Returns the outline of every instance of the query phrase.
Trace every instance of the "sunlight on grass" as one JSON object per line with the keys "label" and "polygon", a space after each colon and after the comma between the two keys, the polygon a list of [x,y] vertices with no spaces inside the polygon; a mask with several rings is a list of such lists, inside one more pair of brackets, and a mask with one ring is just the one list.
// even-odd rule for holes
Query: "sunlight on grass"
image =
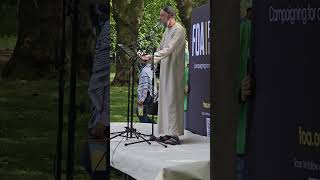
{"label": "sunlight on grass", "polygon": [[[53,179],[54,158],[56,153],[56,143],[58,112],[58,81],[25,81],[21,80],[11,81],[0,80],[0,137],[0,166],[5,168],[0,168],[0,178],[6,180],[44,180]],[[80,159],[86,137],[88,119],[90,119],[90,101],[87,91],[87,82],[83,81],[78,81],[77,87],[76,100],[77,104],[83,103],[85,107],[84,113],[77,111],[76,127],[75,160],[75,179],[80,180],[85,180],[89,179],[88,175],[80,166]],[[126,122],[127,114],[127,87],[111,87],[110,92],[111,98],[110,116],[112,122]],[[67,85],[65,90],[64,125],[63,145],[64,149],[63,165],[65,170],[65,165],[67,141],[67,132],[69,105],[69,88]],[[113,171],[111,173],[111,179],[118,179],[120,175]],[[138,121],[136,115],[134,115],[134,122]]]}
{"label": "sunlight on grass", "polygon": [[0,49],[13,49],[15,46],[17,39],[17,37],[15,36],[10,36],[4,35],[6,36],[0,36]]}

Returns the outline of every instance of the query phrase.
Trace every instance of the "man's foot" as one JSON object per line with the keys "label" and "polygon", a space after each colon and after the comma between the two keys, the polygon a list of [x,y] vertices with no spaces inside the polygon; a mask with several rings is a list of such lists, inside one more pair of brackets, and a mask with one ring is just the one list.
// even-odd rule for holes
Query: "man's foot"
{"label": "man's foot", "polygon": [[170,138],[164,141],[165,144],[176,145],[182,144],[181,143],[179,139],[178,136],[169,136]]}
{"label": "man's foot", "polygon": [[163,142],[163,144],[165,140],[169,139],[169,137],[165,136],[161,136],[157,137],[155,136],[151,136],[150,139],[152,141],[156,141]]}
{"label": "man's foot", "polygon": [[156,136],[151,136],[150,139],[150,141],[158,141],[159,137],[158,139]]}
{"label": "man's foot", "polygon": [[172,137],[167,135],[166,135],[164,136],[156,137],[156,139],[157,141],[165,143],[165,141],[170,139]]}

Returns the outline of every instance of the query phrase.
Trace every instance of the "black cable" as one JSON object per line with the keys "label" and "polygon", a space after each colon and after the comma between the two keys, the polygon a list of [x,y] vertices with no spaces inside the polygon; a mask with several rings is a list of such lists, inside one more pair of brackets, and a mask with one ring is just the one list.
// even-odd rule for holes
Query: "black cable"
{"label": "black cable", "polygon": [[97,168],[100,164],[103,159],[106,155],[107,152],[105,152],[102,156],[94,169],[91,173],[90,180],[92,180],[92,176],[93,178],[95,171],[96,173]]}
{"label": "black cable", "polygon": [[56,162],[57,164],[56,160],[57,162],[56,155],[54,155],[53,162],[53,173],[52,171],[54,179],[55,180],[56,180],[57,176],[56,175],[56,164],[57,166]]}
{"label": "black cable", "polygon": [[[102,156],[96,166],[92,172],[89,180],[92,180],[92,178],[98,167],[102,161],[105,156],[106,156],[107,150],[106,151]],[[119,142],[113,151],[111,161],[110,165],[111,164],[113,164],[113,158],[116,150],[121,143],[125,137],[122,137],[121,141]]]}
{"label": "black cable", "polygon": [[116,147],[113,151],[111,159],[111,163],[109,164],[113,164],[113,158],[116,150],[121,143],[125,137],[122,137],[121,141],[118,143]]}

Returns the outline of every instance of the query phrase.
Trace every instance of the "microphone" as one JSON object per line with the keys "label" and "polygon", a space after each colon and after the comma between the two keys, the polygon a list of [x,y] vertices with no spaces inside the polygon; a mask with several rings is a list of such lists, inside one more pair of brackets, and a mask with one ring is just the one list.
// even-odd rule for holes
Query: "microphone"
{"label": "microphone", "polygon": [[152,29],[156,28],[160,25],[162,24],[158,21],[154,26]]}

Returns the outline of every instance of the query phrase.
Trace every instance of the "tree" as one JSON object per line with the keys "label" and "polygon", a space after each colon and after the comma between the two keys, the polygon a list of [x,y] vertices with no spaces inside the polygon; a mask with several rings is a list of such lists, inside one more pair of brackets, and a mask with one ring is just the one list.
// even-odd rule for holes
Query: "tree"
{"label": "tree", "polygon": [[[155,38],[152,42],[157,46],[159,45],[164,29],[159,27],[154,29],[152,28],[159,20],[159,15],[160,9],[164,7],[165,5],[169,5],[176,9],[177,15],[176,19],[182,23],[186,27],[187,31],[190,27],[191,16],[191,12],[192,8],[202,5],[208,2],[208,0],[145,0],[141,4],[138,0],[135,5],[130,5],[131,1],[127,0],[120,0],[122,1],[112,0],[111,23],[111,32],[112,48],[113,52],[117,52],[117,57],[121,57],[121,61],[116,60],[116,75],[113,84],[116,85],[122,85],[126,84],[128,75],[128,69],[130,64],[128,64],[128,58],[124,56],[123,52],[120,51],[116,51],[116,43],[129,44],[139,39],[139,47],[143,50],[150,49],[151,45],[151,40],[149,39],[146,40],[145,37],[149,35],[152,29],[155,33]],[[131,7],[136,7],[140,10],[136,11]]]}
{"label": "tree", "polygon": [[[57,60],[59,57],[59,53],[62,16],[62,0],[58,1],[34,0],[18,0],[17,15],[18,25],[17,42],[12,55],[2,71],[2,77],[7,78],[9,77],[25,79],[38,79],[46,77],[55,77],[56,75]],[[91,63],[94,47],[95,37],[92,32],[92,27],[89,15],[89,1],[81,1],[79,13],[80,18],[79,41],[79,57],[78,62],[80,66],[79,76],[86,78],[89,78],[90,65]],[[71,37],[72,30],[71,23],[71,18],[67,18],[67,57],[70,57]]]}
{"label": "tree", "polygon": [[189,29],[190,29],[191,20],[192,6],[192,0],[175,0],[177,4],[177,8],[178,7],[181,20],[185,27],[186,28],[187,38],[188,39],[190,33]]}
{"label": "tree", "polygon": [[9,35],[11,36],[16,34],[16,8],[17,0],[1,0],[0,3],[0,22],[1,26],[0,31],[0,35]]}
{"label": "tree", "polygon": [[159,20],[159,15],[160,11],[164,6],[169,5],[176,9],[177,15],[177,20],[180,21],[179,13],[177,8],[176,5],[175,0],[145,0],[143,14],[141,22],[139,29],[139,39],[141,39],[140,46],[142,49],[146,49],[150,48],[151,43],[151,39],[145,40],[146,36],[150,35],[150,30],[154,30],[155,34],[155,38],[153,43],[155,43],[155,45],[159,45],[163,34],[164,29],[160,27],[153,29],[155,25]]}
{"label": "tree", "polygon": [[208,3],[208,0],[175,0],[175,1],[177,5],[178,10],[179,8],[179,15],[181,19],[181,20],[184,25],[186,29],[187,34],[187,38],[189,37],[190,33],[191,18],[192,12],[192,8],[194,8],[202,5]]}
{"label": "tree", "polygon": [[245,16],[246,14],[246,9],[252,6],[252,0],[241,0],[240,3],[240,16]]}
{"label": "tree", "polygon": [[[112,0],[111,3],[112,3],[111,7],[113,16],[115,22],[116,38],[116,44],[121,44],[128,45],[133,43],[137,41],[139,33],[139,26],[142,15],[144,4],[144,0]],[[112,85],[123,85],[127,84],[130,66],[131,65],[130,60],[124,53],[122,50],[118,51],[118,55],[121,59],[121,61],[116,61],[116,72],[114,80],[113,79]]]}
{"label": "tree", "polygon": [[[169,5],[176,9],[176,18],[178,22],[179,20],[186,29],[187,33],[187,39],[190,34],[189,31],[191,23],[191,18],[192,8],[200,6],[204,4],[208,3],[208,0],[144,0],[145,4],[144,8],[143,15],[139,29],[139,38],[143,40],[145,36],[149,34],[150,30],[159,19],[159,15],[160,9],[164,7],[165,5]],[[162,29],[156,29],[156,43],[159,43],[161,39],[163,31],[160,30]],[[151,44],[146,41],[142,41],[141,44],[142,48],[146,48],[150,46],[150,45]]]}
{"label": "tree", "polygon": [[18,13],[18,33],[17,42],[14,51],[2,72],[2,77],[7,77],[14,72],[15,77],[27,79],[43,76],[46,72],[50,72],[54,66],[55,62],[57,43],[57,36],[59,33],[59,26],[55,26],[60,23],[60,14],[59,14],[61,2],[57,1],[33,0],[21,0],[17,7]]}

